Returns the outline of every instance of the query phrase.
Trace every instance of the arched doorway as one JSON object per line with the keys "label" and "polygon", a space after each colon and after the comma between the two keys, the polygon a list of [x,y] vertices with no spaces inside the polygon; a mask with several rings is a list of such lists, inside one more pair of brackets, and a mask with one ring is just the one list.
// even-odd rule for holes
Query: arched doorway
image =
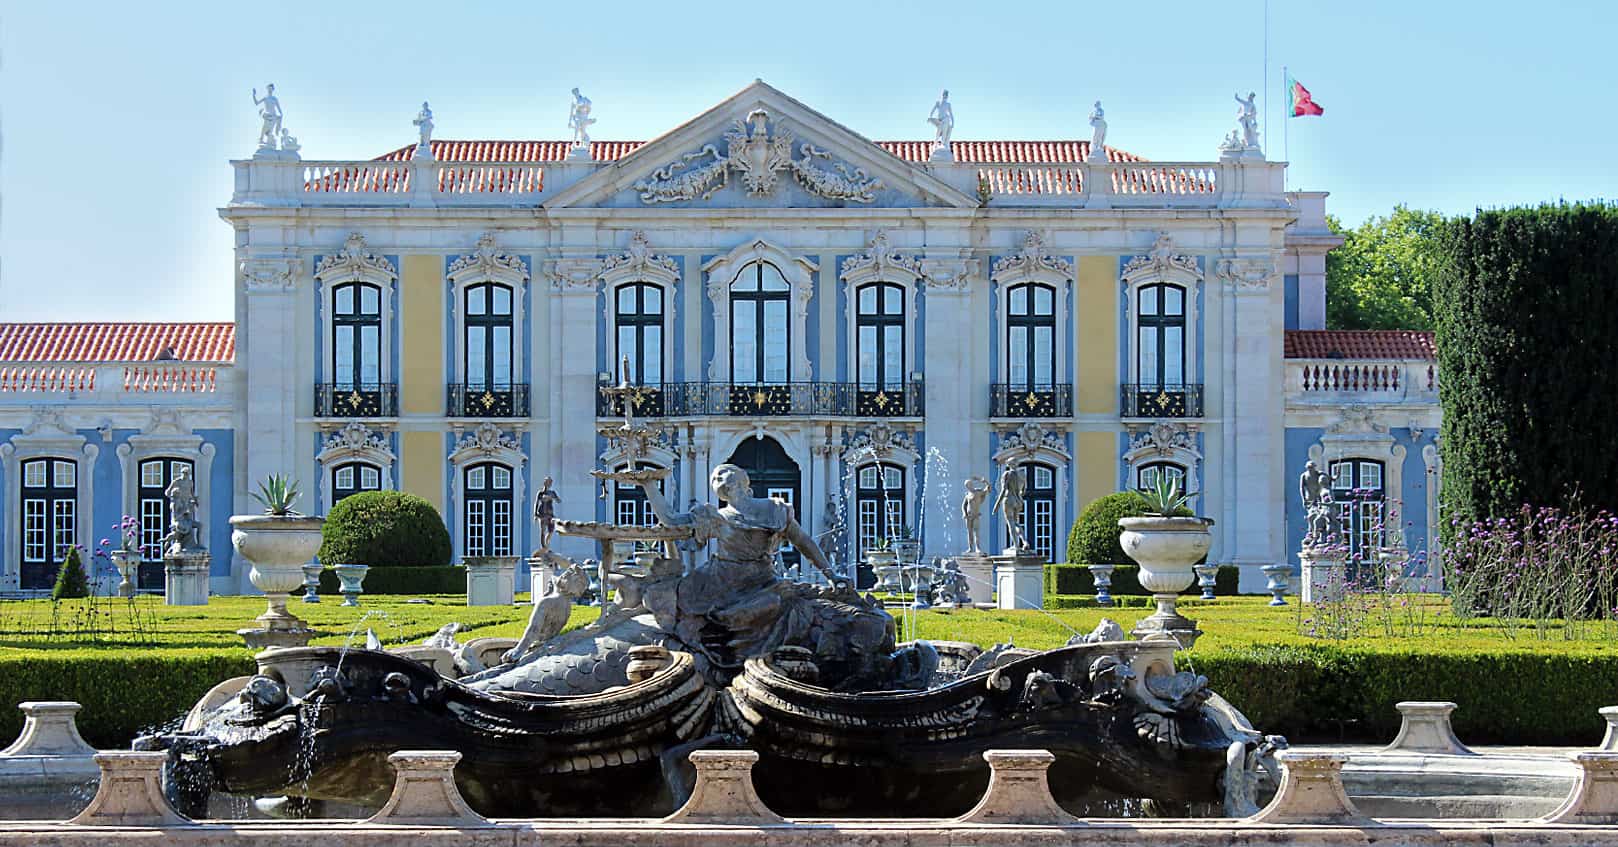
{"label": "arched doorway", "polygon": [[[754,497],[777,497],[791,504],[801,520],[801,469],[774,438],[765,436],[743,439],[727,461],[747,471],[751,482]],[[784,565],[792,568],[799,563],[796,551],[783,549]]]}

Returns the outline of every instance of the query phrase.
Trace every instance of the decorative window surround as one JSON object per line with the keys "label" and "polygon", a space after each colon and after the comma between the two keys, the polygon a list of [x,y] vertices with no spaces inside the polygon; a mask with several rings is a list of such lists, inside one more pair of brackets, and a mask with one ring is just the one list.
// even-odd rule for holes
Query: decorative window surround
{"label": "decorative window surround", "polygon": [[814,293],[814,275],[819,266],[805,257],[792,255],[760,238],[736,248],[726,255],[712,259],[702,267],[707,277],[706,288],[713,312],[715,349],[708,366],[708,377],[711,382],[727,382],[731,376],[729,346],[731,337],[729,291],[738,274],[755,261],[769,262],[778,269],[791,288],[789,316],[790,347],[789,380],[796,382],[812,379],[811,363],[808,357],[807,319],[809,303]]}
{"label": "decorative window surround", "polygon": [[1139,381],[1136,365],[1140,360],[1138,296],[1141,288],[1150,285],[1164,283],[1180,286],[1184,291],[1184,359],[1183,383],[1195,383],[1202,352],[1197,332],[1198,320],[1197,305],[1204,281],[1204,275],[1193,257],[1176,253],[1172,237],[1167,233],[1160,232],[1148,254],[1134,257],[1124,267],[1120,280],[1129,329],[1127,371],[1130,384]]}
{"label": "decorative window surround", "polygon": [[485,233],[478,239],[474,253],[460,256],[448,269],[447,278],[450,284],[450,309],[454,324],[454,351],[451,382],[467,382],[465,355],[466,318],[464,304],[465,291],[470,286],[491,282],[507,286],[512,290],[512,348],[511,383],[527,382],[523,338],[525,294],[530,275],[528,267],[519,257],[499,251],[493,233]]}
{"label": "decorative window surround", "polygon": [[616,292],[620,285],[638,282],[652,283],[662,288],[662,322],[663,374],[665,382],[672,382],[675,359],[675,323],[678,307],[677,286],[681,278],[678,264],[672,257],[653,253],[645,231],[636,230],[631,235],[625,252],[609,257],[600,264],[599,278],[605,290],[605,324],[611,336],[609,343],[613,352],[608,361],[610,372],[616,377],[622,354],[617,348],[617,299]]}
{"label": "decorative window surround", "polygon": [[[1000,259],[993,264],[990,277],[994,290],[998,318],[996,330],[1000,339],[1008,337],[1008,318],[1010,311],[1010,290],[1015,286],[1031,282],[1050,286],[1054,291],[1053,384],[1069,383],[1072,379],[1067,372],[1068,328],[1067,299],[1068,287],[1075,279],[1073,262],[1046,252],[1043,235],[1030,229],[1025,235],[1020,251]],[[995,381],[1005,383],[1011,380],[1011,356],[1002,340]]]}
{"label": "decorative window surround", "polygon": [[207,535],[214,527],[211,521],[211,470],[216,451],[214,445],[206,443],[181,422],[178,410],[154,407],[151,421],[142,433],[130,436],[126,442],[116,448],[122,479],[122,514],[139,517],[139,465],[148,459],[171,458],[187,460],[193,464],[194,493],[198,501],[197,518],[204,531],[203,542],[207,542]]}
{"label": "decorative window surround", "polygon": [[1129,448],[1122,457],[1125,464],[1125,480],[1128,488],[1134,488],[1139,467],[1156,462],[1171,462],[1185,468],[1184,492],[1199,494],[1202,490],[1200,478],[1202,455],[1196,448],[1197,427],[1163,420],[1147,426],[1137,425],[1126,427],[1130,437]]}
{"label": "decorative window surround", "polygon": [[372,430],[363,423],[352,421],[326,438],[322,449],[315,457],[321,469],[320,502],[322,507],[329,510],[334,503],[333,470],[340,465],[352,461],[364,462],[378,467],[381,472],[381,491],[394,489],[392,472],[396,457],[389,448],[385,432]]}
{"label": "decorative window surround", "polygon": [[1366,459],[1383,463],[1383,488],[1386,500],[1383,525],[1400,528],[1397,537],[1389,539],[1403,548],[1404,512],[1402,474],[1403,464],[1407,451],[1405,446],[1397,444],[1387,425],[1376,420],[1375,410],[1365,406],[1352,405],[1344,408],[1338,421],[1328,426],[1320,441],[1308,448],[1308,458],[1322,469],[1329,468],[1331,462],[1347,459]]}
{"label": "decorative window surround", "polygon": [[[89,550],[94,530],[94,464],[101,447],[78,434],[64,422],[61,408],[35,407],[33,419],[22,431],[0,446],[0,464],[5,475],[7,492],[21,491],[21,468],[25,461],[41,458],[55,458],[73,461],[76,468],[77,498],[76,543]],[[10,499],[4,505],[5,538],[4,569],[0,574],[0,589],[16,590],[19,585],[21,566],[21,513],[16,499]]]}
{"label": "decorative window surround", "polygon": [[446,457],[451,464],[451,501],[449,506],[457,530],[452,534],[454,559],[458,561],[464,557],[465,536],[463,493],[465,469],[472,465],[487,462],[495,462],[508,466],[512,472],[513,532],[512,544],[515,551],[520,547],[522,534],[519,530],[528,519],[523,470],[526,460],[516,435],[505,432],[492,423],[485,422],[469,433],[461,426],[454,426],[455,449]]}
{"label": "decorative window surround", "polygon": [[[858,502],[858,484],[857,475],[860,469],[871,465],[884,463],[900,466],[905,472],[905,495],[907,499],[913,496],[922,458],[915,446],[914,435],[908,430],[894,427],[883,421],[879,421],[860,431],[848,430],[844,432],[844,443],[840,454],[842,477],[841,483],[837,486],[843,503],[853,504]],[[857,516],[849,512],[845,517],[852,530],[857,528]],[[851,537],[851,541],[857,546],[857,537]]]}
{"label": "decorative window surround", "polygon": [[[1068,477],[1072,472],[1072,456],[1066,447],[1064,435],[1066,430],[1054,429],[1035,422],[1027,422],[1013,430],[999,429],[999,446],[992,458],[997,469],[994,484],[998,486],[999,472],[1007,467],[1032,461],[1048,465],[1055,469],[1055,501],[1052,514],[1061,516],[1069,494],[1070,485]],[[1065,556],[1066,533],[1060,532],[1060,521],[1052,536],[1052,561],[1060,561]],[[996,522],[990,530],[1005,543],[1003,522]]]}
{"label": "decorative window surround", "polygon": [[[376,286],[380,292],[379,382],[386,384],[394,381],[390,351],[392,347],[392,301],[398,270],[386,258],[369,252],[364,237],[354,232],[346,240],[344,246],[337,254],[324,257],[316,268],[314,277],[319,287],[321,331],[325,340],[324,349],[328,356],[335,346],[335,329],[333,318],[335,314],[334,289],[339,285],[351,282],[359,282]],[[317,373],[325,373],[329,368],[329,362],[317,363]],[[336,374],[328,374],[329,381],[335,381]]]}
{"label": "decorative window surround", "polygon": [[904,290],[904,372],[901,378],[907,383],[921,368],[915,354],[917,296],[926,277],[920,260],[913,256],[905,256],[892,251],[885,230],[877,230],[868,244],[866,252],[844,259],[840,277],[844,285],[849,306],[844,317],[848,349],[846,353],[850,364],[851,382],[858,382],[858,319],[859,315],[858,292],[861,286],[876,282],[894,283]]}

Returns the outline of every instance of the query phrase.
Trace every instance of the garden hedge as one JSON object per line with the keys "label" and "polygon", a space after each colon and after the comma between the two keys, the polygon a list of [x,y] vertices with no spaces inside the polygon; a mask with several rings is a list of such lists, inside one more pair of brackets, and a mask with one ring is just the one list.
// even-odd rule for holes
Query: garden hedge
{"label": "garden hedge", "polygon": [[[1256,645],[1180,654],[1183,666],[1210,677],[1212,688],[1243,711],[1259,729],[1300,742],[1386,742],[1396,734],[1400,718],[1393,704],[1403,700],[1453,700],[1459,704],[1452,723],[1464,742],[1581,746],[1598,742],[1604,725],[1596,710],[1611,703],[1618,688],[1618,656],[1607,653],[1447,652],[1376,650],[1322,643],[1299,646]],[[253,672],[255,664],[246,650],[103,650],[37,650],[0,659],[0,745],[17,736],[22,714],[11,705],[26,700],[74,699],[84,706],[77,719],[82,734],[93,744],[104,748],[125,747],[134,736],[180,718],[216,682]]]}
{"label": "garden hedge", "polygon": [[[465,568],[458,566],[399,566],[395,567],[370,567],[361,585],[365,595],[409,595],[465,593],[467,589]],[[318,595],[339,595],[339,581],[334,570],[327,568],[321,574]]]}
{"label": "garden hedge", "polygon": [[323,543],[318,555],[321,562],[328,564],[360,564],[377,567],[448,566],[452,555],[451,543],[444,521],[435,507],[424,498],[404,492],[392,490],[361,492],[347,496],[331,508],[323,527]]}
{"label": "garden hedge", "polygon": [[[1046,564],[1044,588],[1046,595],[1093,595],[1095,591],[1093,578],[1085,565],[1067,564]],[[1139,565],[1116,565],[1111,582],[1111,593],[1115,596],[1137,596],[1150,594],[1138,582]],[[1221,596],[1233,596],[1237,594],[1240,575],[1240,569],[1233,565],[1221,565],[1216,575],[1215,594]],[[1200,594],[1200,587],[1195,582],[1181,594]]]}

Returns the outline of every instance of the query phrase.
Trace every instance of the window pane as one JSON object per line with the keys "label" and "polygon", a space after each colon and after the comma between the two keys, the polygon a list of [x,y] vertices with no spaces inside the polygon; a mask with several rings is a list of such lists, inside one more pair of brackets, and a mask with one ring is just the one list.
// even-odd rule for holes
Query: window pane
{"label": "window pane", "polygon": [[876,380],[877,328],[869,325],[859,326],[858,351],[858,379],[862,387],[868,390],[874,388]]}
{"label": "window pane", "polygon": [[351,465],[336,468],[334,479],[334,487],[341,489],[352,489],[354,486],[354,467]]}
{"label": "window pane", "polygon": [[644,349],[642,353],[642,382],[649,384],[656,384],[662,382],[661,366],[663,349],[662,350],[661,327],[656,325],[649,325],[644,328]]}
{"label": "window pane", "polygon": [[1020,326],[1010,327],[1008,356],[1010,381],[1013,386],[1027,387],[1029,375],[1027,369],[1029,354],[1027,328]]}
{"label": "window pane", "polygon": [[25,464],[24,469],[24,486],[39,488],[45,487],[47,476],[47,461],[33,461]]}
{"label": "window pane", "polygon": [[46,511],[46,501],[42,499],[28,499],[23,502],[23,532],[24,536],[23,557],[25,561],[36,562],[45,561],[47,548]]}
{"label": "window pane", "polygon": [[893,285],[886,285],[884,289],[883,313],[887,315],[903,315],[903,289]]}
{"label": "window pane", "polygon": [[1167,384],[1184,384],[1183,365],[1183,340],[1184,328],[1177,326],[1165,328],[1164,363],[1164,379]]}
{"label": "window pane", "polygon": [[490,286],[484,285],[469,287],[466,292],[467,304],[467,315],[472,316],[479,316],[487,314],[487,299]]}
{"label": "window pane", "polygon": [[1048,490],[1054,488],[1053,473],[1049,467],[1041,466],[1035,466],[1034,471],[1033,488]]}
{"label": "window pane", "polygon": [[467,328],[466,373],[466,381],[469,388],[474,387],[481,388],[487,385],[487,328],[479,326],[472,326]]}
{"label": "window pane", "polygon": [[878,539],[877,514],[878,501],[871,499],[863,499],[858,502],[858,525],[860,548],[862,552],[875,546]]}
{"label": "window pane", "polygon": [[862,315],[873,315],[878,313],[877,294],[877,286],[868,285],[860,288],[858,297],[859,301],[858,312]]}
{"label": "window pane", "polygon": [[1354,488],[1353,471],[1353,462],[1336,462],[1331,465],[1332,487],[1336,489],[1346,490]]}
{"label": "window pane", "polygon": [[361,467],[361,477],[360,488],[363,490],[379,490],[381,486],[380,479],[380,469],[369,465],[365,465]]}
{"label": "window pane", "polygon": [[1034,287],[1034,314],[1041,316],[1049,316],[1054,314],[1054,290],[1047,286],[1040,285]]}
{"label": "window pane", "polygon": [[374,324],[360,326],[361,360],[358,377],[365,385],[375,385],[380,382],[379,366],[380,360],[380,327]]}
{"label": "window pane", "polygon": [[1054,381],[1053,367],[1054,333],[1054,328],[1047,326],[1034,327],[1034,365],[1035,369],[1034,380],[1039,387],[1050,387]]}
{"label": "window pane", "polygon": [[617,310],[620,315],[626,315],[639,314],[635,301],[635,295],[636,287],[632,285],[627,285],[617,288]]}
{"label": "window pane", "polygon": [[788,378],[787,355],[788,339],[787,316],[787,304],[783,299],[764,302],[764,324],[765,382],[786,382]]}
{"label": "window pane", "polygon": [[335,291],[335,314],[340,315],[350,315],[354,313],[354,285],[339,286]]}
{"label": "window pane", "polygon": [[486,501],[479,499],[466,501],[466,556],[477,556],[486,555]]}
{"label": "window pane", "polygon": [[733,382],[758,382],[756,336],[757,332],[756,315],[756,304],[751,301],[741,300],[732,302],[732,338]]}
{"label": "window pane", "polygon": [[163,476],[164,462],[160,460],[142,461],[140,468],[140,486],[148,488],[163,488]]}
{"label": "window pane", "polygon": [[868,466],[860,469],[859,478],[859,487],[868,490],[873,490],[877,487],[878,473],[877,468],[873,466]]}
{"label": "window pane", "polygon": [[353,360],[355,329],[354,325],[339,325],[335,327],[334,350],[334,383],[344,386],[351,385],[354,378],[354,364]]}
{"label": "window pane", "polygon": [[884,466],[883,471],[884,483],[884,487],[890,490],[903,490],[903,471],[898,468],[890,466]]}
{"label": "window pane", "polygon": [[1159,384],[1159,371],[1158,348],[1159,338],[1157,328],[1149,327],[1140,327],[1138,333],[1139,360],[1138,379],[1142,386],[1155,386]]}
{"label": "window pane", "polygon": [[170,461],[170,478],[178,476],[182,470],[189,472],[193,472],[192,463],[188,461]]}
{"label": "window pane", "polygon": [[1365,490],[1379,491],[1383,488],[1382,475],[1382,469],[1379,464],[1370,462],[1360,463],[1360,478],[1358,487]]}
{"label": "window pane", "polygon": [[53,463],[53,487],[60,488],[73,488],[76,483],[76,463],[58,460]]}
{"label": "window pane", "polygon": [[1166,298],[1165,315],[1172,316],[1184,316],[1184,290],[1176,286],[1167,286],[1165,290]]}
{"label": "window pane", "polygon": [[502,467],[496,467],[492,469],[492,488],[503,491],[511,489],[511,473],[509,469]]}
{"label": "window pane", "polygon": [[380,291],[376,286],[366,285],[361,288],[361,312],[369,316],[380,315],[379,303],[380,297]]}
{"label": "window pane", "polygon": [[1028,285],[1021,285],[1013,288],[1010,293],[1010,315],[1028,315]]}
{"label": "window pane", "polygon": [[895,387],[902,383],[904,366],[903,357],[903,326],[886,326],[884,330],[884,353],[883,376],[885,387]]}
{"label": "window pane", "polygon": [[647,285],[642,287],[643,297],[643,304],[642,313],[646,315],[662,315],[662,290],[659,286]]}
{"label": "window pane", "polygon": [[1155,316],[1159,315],[1158,304],[1160,286],[1147,286],[1140,289],[1138,296],[1139,306],[1139,315],[1144,316]]}
{"label": "window pane", "polygon": [[[636,328],[632,325],[618,327],[618,346],[619,362],[626,358],[631,362],[631,380],[635,375],[635,365],[641,361],[637,341]],[[615,362],[613,368],[614,376],[622,376],[617,373],[619,363]]]}
{"label": "window pane", "polygon": [[480,490],[486,487],[485,483],[486,471],[484,467],[481,466],[472,468],[467,471],[467,488]]}
{"label": "window pane", "polygon": [[494,349],[492,354],[493,378],[496,385],[507,386],[511,383],[512,328],[508,326],[498,326],[493,328]]}
{"label": "window pane", "polygon": [[787,291],[789,287],[783,276],[774,265],[767,263],[761,263],[762,271],[760,282],[760,289],[767,292]]}
{"label": "window pane", "polygon": [[493,302],[492,315],[509,315],[512,311],[512,293],[510,289],[504,286],[493,286]]}

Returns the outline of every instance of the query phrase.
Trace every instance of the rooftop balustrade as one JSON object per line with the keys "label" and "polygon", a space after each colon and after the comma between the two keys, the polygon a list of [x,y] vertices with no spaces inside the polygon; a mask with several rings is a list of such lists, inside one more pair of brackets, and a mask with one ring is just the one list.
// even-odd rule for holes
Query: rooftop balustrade
{"label": "rooftop balustrade", "polygon": [[1348,403],[1394,403],[1403,402],[1434,404],[1438,398],[1438,372],[1436,363],[1431,361],[1315,359],[1287,359],[1285,369],[1285,391],[1289,402],[1337,404]]}

